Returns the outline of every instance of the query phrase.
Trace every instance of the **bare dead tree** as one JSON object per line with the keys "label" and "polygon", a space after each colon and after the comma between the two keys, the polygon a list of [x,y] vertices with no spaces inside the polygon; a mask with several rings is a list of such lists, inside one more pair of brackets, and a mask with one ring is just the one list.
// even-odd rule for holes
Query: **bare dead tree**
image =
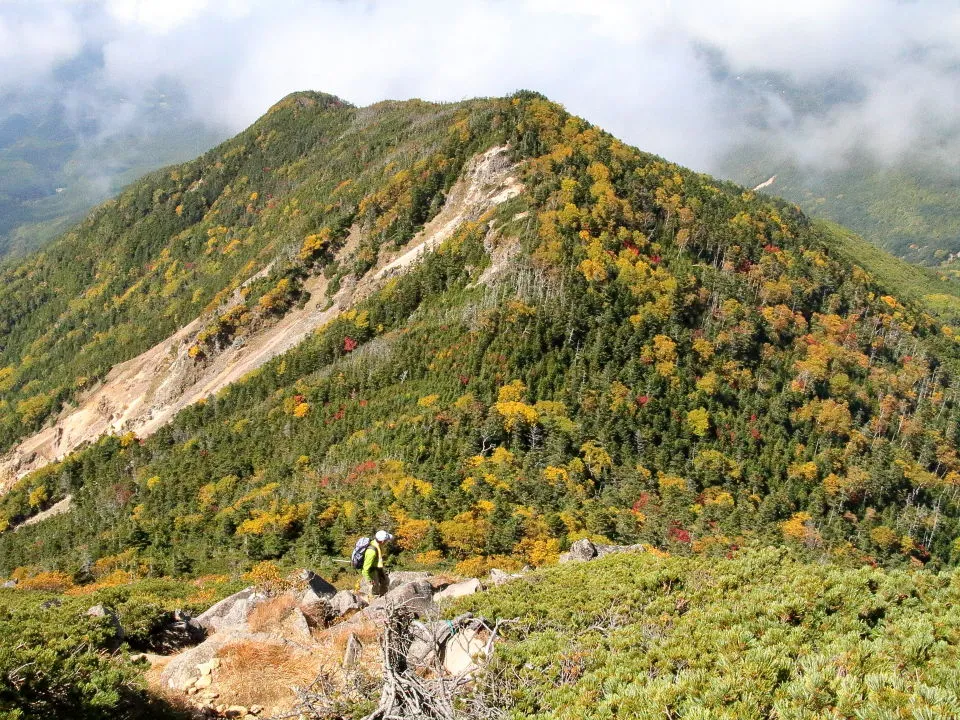
{"label": "bare dead tree", "polygon": [[[501,628],[512,621],[499,621],[492,625],[469,614],[441,623],[449,629],[444,643],[459,632],[469,629],[486,635],[483,650],[474,657],[475,665],[458,674],[450,674],[444,667],[442,645],[425,625],[416,621],[416,615],[409,607],[399,605],[384,608],[385,618],[380,643],[382,670],[379,699],[376,708],[362,720],[501,720],[506,713],[494,699],[500,696],[489,689],[485,673]],[[338,720],[346,715],[348,708],[377,691],[371,677],[354,667],[351,671],[339,670],[343,677],[337,677],[335,672],[324,671],[306,688],[294,688],[299,703],[289,713],[270,719],[295,718],[311,718],[315,720]]]}

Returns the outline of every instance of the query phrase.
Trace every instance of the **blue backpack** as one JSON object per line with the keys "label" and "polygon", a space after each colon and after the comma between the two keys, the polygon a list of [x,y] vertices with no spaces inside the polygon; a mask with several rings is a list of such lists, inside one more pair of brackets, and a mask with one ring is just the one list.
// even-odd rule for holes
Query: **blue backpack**
{"label": "blue backpack", "polygon": [[370,545],[371,539],[368,537],[360,537],[356,543],[351,555],[351,564],[353,568],[358,570],[362,568],[363,566],[365,552]]}

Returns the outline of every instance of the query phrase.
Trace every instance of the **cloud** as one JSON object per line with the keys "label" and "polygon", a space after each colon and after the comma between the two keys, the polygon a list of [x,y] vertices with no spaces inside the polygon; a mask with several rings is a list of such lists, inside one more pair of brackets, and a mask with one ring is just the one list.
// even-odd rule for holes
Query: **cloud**
{"label": "cloud", "polygon": [[675,0],[668,3],[633,0],[421,0],[406,2],[358,0],[167,0],[79,0],[57,5],[9,0],[0,7],[0,59],[0,87],[12,81],[9,66],[23,58],[27,75],[39,81],[67,58],[93,43],[103,54],[99,80],[134,97],[162,77],[180,80],[198,117],[239,130],[287,92],[304,89],[328,90],[360,105],[383,99],[457,100],[478,95],[501,95],[523,87],[538,90],[637,146],[700,169],[712,169],[723,152],[743,141],[761,139],[813,165],[836,163],[854,149],[871,152],[881,161],[894,161],[906,152],[923,152],[955,167],[960,158],[960,7],[955,0],[809,0],[775,4],[765,0]]}
{"label": "cloud", "polygon": [[82,50],[83,38],[81,30],[68,8],[54,6],[41,2],[33,4],[15,2],[5,5],[0,4],[0,88],[16,85],[50,71],[57,63],[65,61]]}

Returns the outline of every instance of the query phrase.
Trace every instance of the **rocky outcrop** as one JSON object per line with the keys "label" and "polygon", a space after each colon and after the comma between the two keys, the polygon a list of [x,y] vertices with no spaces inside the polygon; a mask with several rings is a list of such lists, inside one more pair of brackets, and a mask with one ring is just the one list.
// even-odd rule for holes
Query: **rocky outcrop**
{"label": "rocky outcrop", "polygon": [[587,561],[613,554],[628,552],[641,552],[646,550],[645,546],[641,544],[621,546],[616,545],[596,544],[585,538],[573,543],[568,551],[560,555],[559,559],[560,563]]}
{"label": "rocky outcrop", "polygon": [[342,619],[366,607],[367,603],[357,594],[348,590],[342,590],[337,593],[329,602],[332,617],[337,620]]}
{"label": "rocky outcrop", "polygon": [[474,578],[449,585],[445,588],[434,595],[435,602],[447,601],[477,593],[483,589],[482,583],[477,579]]}
{"label": "rocky outcrop", "polygon": [[382,614],[385,609],[393,607],[403,607],[422,617],[437,613],[438,608],[433,601],[434,588],[429,580],[424,579],[406,583],[390,590],[383,596],[374,600],[370,604],[361,614],[371,618]]}
{"label": "rocky outcrop", "polygon": [[284,637],[298,641],[308,642],[312,639],[310,627],[307,618],[299,608],[293,608],[284,620],[280,631]]}
{"label": "rocky outcrop", "polygon": [[522,578],[526,574],[524,570],[516,573],[509,573],[497,568],[492,568],[489,574],[488,581],[490,585],[499,586],[511,581]]}
{"label": "rocky outcrop", "polygon": [[430,580],[432,576],[431,572],[421,571],[394,571],[389,574],[389,585],[388,590],[392,590],[400,586],[410,582],[417,581]]}
{"label": "rocky outcrop", "polygon": [[301,603],[305,604],[309,604],[321,598],[331,598],[337,594],[337,588],[312,570],[305,570],[301,572],[301,580],[306,583],[306,587],[301,598]]}
{"label": "rocky outcrop", "polygon": [[266,601],[268,597],[265,593],[257,591],[254,587],[249,587],[223,599],[194,619],[197,624],[208,632],[217,632],[222,630],[241,626],[245,627],[250,614],[256,606]]}

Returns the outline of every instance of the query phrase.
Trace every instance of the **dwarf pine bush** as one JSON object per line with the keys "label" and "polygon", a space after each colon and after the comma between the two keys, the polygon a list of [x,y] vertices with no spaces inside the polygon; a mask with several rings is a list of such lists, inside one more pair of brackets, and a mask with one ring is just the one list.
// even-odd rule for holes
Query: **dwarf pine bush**
{"label": "dwarf pine bush", "polygon": [[802,720],[808,718],[956,718],[960,702],[960,581],[954,573],[852,569],[800,562],[781,549],[749,550],[732,559],[658,557],[651,554],[619,555],[588,563],[559,566],[463,601],[452,613],[467,609],[488,617],[516,617],[520,621],[498,652],[495,671],[512,718],[705,718]]}

